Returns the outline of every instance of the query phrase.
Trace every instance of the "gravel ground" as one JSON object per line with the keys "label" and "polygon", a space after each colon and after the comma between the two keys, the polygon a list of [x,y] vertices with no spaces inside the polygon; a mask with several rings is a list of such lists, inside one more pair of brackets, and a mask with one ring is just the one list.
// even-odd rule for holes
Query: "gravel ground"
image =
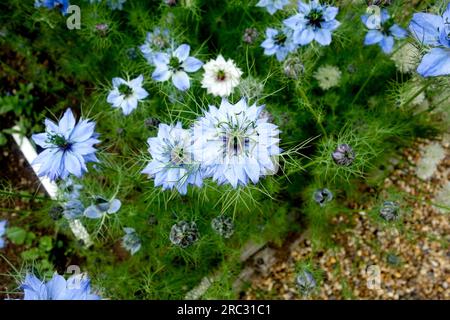
{"label": "gravel ground", "polygon": [[[378,223],[370,214],[374,208],[357,208],[355,214],[343,214],[336,217],[332,223],[350,226],[333,234],[336,247],[320,252],[313,252],[307,234],[300,236],[288,246],[282,246],[283,253],[273,254],[274,257],[285,256],[271,263],[266,272],[258,273],[252,277],[250,285],[243,297],[245,299],[430,299],[450,299],[450,230],[448,205],[450,197],[450,145],[448,136],[440,141],[420,141],[413,147],[404,151],[402,157],[404,161],[395,161],[392,174],[384,182],[383,193],[393,188],[403,192],[401,221],[393,225]],[[321,272],[321,280],[316,291],[308,296],[301,295],[295,283],[295,267],[296,263],[311,260],[315,268]],[[439,207],[437,203],[447,206]]]}

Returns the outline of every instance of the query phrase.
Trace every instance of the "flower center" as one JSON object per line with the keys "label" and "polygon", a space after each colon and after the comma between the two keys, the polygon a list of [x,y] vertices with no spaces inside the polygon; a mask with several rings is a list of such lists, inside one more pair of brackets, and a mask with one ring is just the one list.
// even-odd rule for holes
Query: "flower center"
{"label": "flower center", "polygon": [[217,73],[217,80],[220,81],[224,81],[226,78],[226,74],[224,70],[219,70]]}
{"label": "flower center", "polygon": [[55,135],[50,135],[49,138],[48,142],[52,144],[57,146],[65,151],[66,150],[69,148],[70,148],[71,144],[64,138],[64,136],[57,134],[53,134]]}
{"label": "flower center", "polygon": [[239,156],[243,154],[247,154],[249,150],[250,140],[246,134],[240,130],[233,130],[233,131],[226,133],[222,136],[223,148],[223,157],[230,156]]}
{"label": "flower center", "polygon": [[165,48],[167,45],[167,41],[161,36],[157,36],[153,38],[153,44],[157,47],[161,49]]}
{"label": "flower center", "polygon": [[169,64],[169,66],[172,70],[177,71],[181,69],[182,69],[181,64],[182,64],[177,57],[172,56],[170,59]]}
{"label": "flower center", "polygon": [[181,165],[185,163],[186,161],[187,154],[184,149],[183,146],[176,146],[171,150],[170,155],[170,160],[173,164],[177,165]]}
{"label": "flower center", "polygon": [[133,92],[132,88],[127,85],[122,83],[122,85],[121,83],[118,89],[121,94],[126,96],[126,97],[130,96]]}
{"label": "flower center", "polygon": [[320,28],[321,27],[321,23],[325,21],[323,17],[323,12],[316,9],[314,9],[307,15],[308,23],[308,24],[316,28]]}
{"label": "flower center", "polygon": [[283,33],[281,32],[277,34],[274,38],[274,40],[275,44],[280,45],[284,45],[285,41],[287,40],[287,36]]}

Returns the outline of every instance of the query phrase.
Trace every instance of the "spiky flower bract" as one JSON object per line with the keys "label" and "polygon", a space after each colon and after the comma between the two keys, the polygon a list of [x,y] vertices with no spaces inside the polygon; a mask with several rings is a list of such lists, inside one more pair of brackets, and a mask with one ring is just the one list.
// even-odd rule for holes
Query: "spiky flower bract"
{"label": "spiky flower bract", "polygon": [[293,30],[293,39],[294,43],[302,46],[307,45],[314,40],[324,47],[330,44],[332,40],[332,32],[338,28],[341,23],[335,19],[339,11],[337,7],[330,6],[326,4],[322,5],[318,0],[311,0],[308,4],[301,1],[298,2],[298,14],[284,20],[284,24]]}
{"label": "spiky flower bract", "polygon": [[128,81],[118,77],[112,78],[113,88],[108,95],[107,102],[111,104],[115,108],[121,108],[124,115],[129,115],[133,110],[137,108],[138,102],[144,99],[148,96],[148,92],[142,87],[143,79],[143,75],[141,75],[136,78]]}
{"label": "spiky flower bract", "polygon": [[48,119],[45,120],[46,132],[32,135],[33,141],[45,150],[39,154],[37,158],[33,161],[32,165],[40,165],[38,172],[38,176],[46,176],[53,181],[59,178],[66,179],[71,174],[77,177],[81,177],[87,171],[86,162],[99,162],[95,155],[96,150],[93,146],[101,141],[97,140],[98,134],[94,132],[95,128],[95,122],[81,119],[77,124],[71,109],[67,109],[58,124]]}
{"label": "spiky flower bract", "polygon": [[173,244],[182,248],[186,248],[190,246],[196,242],[199,238],[199,233],[197,225],[194,221],[189,222],[185,221],[180,221],[172,226],[169,237],[170,240]]}
{"label": "spiky flower bract", "polygon": [[238,85],[242,74],[242,71],[238,68],[233,60],[229,59],[225,60],[221,54],[215,60],[211,60],[204,64],[203,67],[205,71],[203,76],[202,83],[202,88],[206,88],[207,92],[215,96],[226,97],[232,93],[234,88]]}
{"label": "spiky flower bract", "polygon": [[176,88],[182,91],[188,90],[190,87],[190,79],[187,73],[195,72],[200,69],[203,64],[199,59],[189,56],[190,52],[190,46],[186,44],[182,44],[170,54],[163,52],[158,53],[154,56],[153,61],[156,67],[152,75],[153,79],[160,82],[164,82],[170,79]]}
{"label": "spiky flower bract", "polygon": [[319,67],[317,71],[313,74],[313,76],[318,82],[320,88],[324,90],[327,90],[333,87],[337,87],[339,84],[341,77],[342,73],[337,66],[325,65],[320,67]]}
{"label": "spiky flower bract", "polygon": [[35,275],[28,273],[21,287],[24,291],[24,296],[23,300],[100,300],[99,296],[91,292],[90,283],[90,279],[82,274],[69,277],[67,280],[62,276],[55,273],[52,278],[46,283],[38,279]]}
{"label": "spiky flower bract", "polygon": [[126,249],[133,255],[140,250],[141,246],[141,241],[139,237],[134,228],[131,228],[127,227],[123,229],[125,233],[124,237],[122,239],[122,246]]}
{"label": "spiky flower bract", "polygon": [[202,176],[199,164],[194,161],[192,145],[192,135],[190,131],[182,128],[181,121],[174,125],[159,124],[157,137],[152,137],[147,140],[149,146],[148,150],[152,157],[152,159],[142,172],[153,178],[155,186],[162,186],[163,190],[176,188],[181,195],[186,194],[188,185],[190,184],[202,187]]}
{"label": "spiky flower bract", "polygon": [[194,126],[194,157],[203,167],[205,171],[205,176],[211,176],[218,184],[229,183],[235,188],[239,185],[245,185],[250,181],[256,184],[261,177],[274,173],[277,169],[274,157],[281,153],[278,135],[280,131],[276,125],[269,123],[267,117],[259,117],[264,107],[255,105],[249,106],[244,98],[234,105],[223,99],[219,108],[211,106],[204,116],[197,121]]}
{"label": "spiky flower bract", "polygon": [[431,50],[423,57],[421,62],[416,71],[421,75],[425,77],[441,76],[450,74],[450,2],[442,16],[426,13],[415,13],[409,27],[412,34],[418,41],[424,45],[431,47]]}
{"label": "spiky flower bract", "polygon": [[363,15],[361,18],[364,24],[369,30],[365,37],[364,45],[369,45],[378,44],[384,53],[388,54],[393,51],[394,43],[394,38],[402,39],[407,37],[407,31],[402,28],[397,24],[393,23],[387,10],[385,9],[381,9],[379,23],[373,23],[370,18],[368,14]]}

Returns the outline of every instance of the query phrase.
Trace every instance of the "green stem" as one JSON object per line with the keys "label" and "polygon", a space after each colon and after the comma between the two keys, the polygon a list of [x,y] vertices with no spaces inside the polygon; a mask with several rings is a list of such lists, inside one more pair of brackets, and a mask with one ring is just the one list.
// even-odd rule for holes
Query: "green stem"
{"label": "green stem", "polygon": [[303,90],[299,85],[297,88],[300,95],[305,102],[305,104],[310,113],[312,114],[321,130],[325,138],[327,138],[327,133],[323,125],[315,111],[312,107],[307,96]]}
{"label": "green stem", "polygon": [[24,193],[11,192],[5,191],[1,191],[0,189],[0,195],[13,196],[13,197],[26,198],[35,199],[46,200],[50,199],[47,197],[41,196]]}
{"label": "green stem", "polygon": [[376,66],[376,64],[372,69],[369,75],[363,84],[358,91],[351,103],[350,106],[354,106],[353,105],[357,100],[362,92],[365,88],[371,79],[374,74],[374,73]]}

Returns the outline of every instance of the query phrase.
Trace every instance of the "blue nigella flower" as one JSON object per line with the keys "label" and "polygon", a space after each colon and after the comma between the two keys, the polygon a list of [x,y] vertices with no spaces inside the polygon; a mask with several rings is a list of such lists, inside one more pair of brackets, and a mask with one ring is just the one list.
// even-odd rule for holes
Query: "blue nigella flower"
{"label": "blue nigella flower", "polygon": [[122,239],[122,243],[123,247],[129,251],[133,255],[138,251],[140,250],[141,246],[141,241],[137,233],[136,233],[135,229],[125,227],[124,230],[125,234],[123,238]]}
{"label": "blue nigella flower", "polygon": [[282,10],[285,5],[289,4],[290,0],[260,0],[256,5],[256,6],[261,7],[265,7],[268,12],[272,15],[278,10]]}
{"label": "blue nigella flower", "polygon": [[34,6],[37,8],[41,7],[45,7],[49,9],[59,8],[62,14],[65,15],[67,14],[67,10],[70,5],[69,1],[67,0],[35,0]]}
{"label": "blue nigella flower", "polygon": [[98,196],[96,197],[95,198],[95,202],[91,206],[87,207],[84,213],[85,216],[92,219],[97,219],[102,217],[103,215],[116,213],[120,209],[121,205],[121,201],[117,199],[114,198],[110,200],[108,200],[102,197]]}
{"label": "blue nigella flower", "polygon": [[111,10],[122,10],[123,8],[123,4],[128,0],[107,0],[107,3]]}
{"label": "blue nigella flower", "polygon": [[306,3],[299,1],[298,8],[299,13],[283,21],[285,25],[294,30],[293,39],[296,44],[301,45],[306,45],[310,43],[314,40],[318,42],[321,45],[325,46],[330,44],[332,40],[332,32],[341,24],[335,18],[338,13],[339,8],[327,5],[321,5],[318,0],[313,0],[308,3]]}
{"label": "blue nigella flower", "polygon": [[83,186],[79,184],[76,184],[70,177],[64,181],[60,184],[59,188],[62,192],[62,213],[66,219],[74,219],[78,218],[82,216],[85,209],[83,203],[79,200],[80,192],[83,188]]}
{"label": "blue nigella flower", "polygon": [[264,48],[264,54],[270,56],[275,54],[278,61],[284,61],[290,51],[291,52],[297,49],[297,45],[293,41],[293,30],[286,28],[279,30],[271,28],[267,28],[265,34],[266,32],[266,39],[262,42],[261,47]]}
{"label": "blue nigella flower", "polygon": [[146,39],[144,44],[140,46],[140,49],[144,57],[145,57],[149,64],[154,65],[153,59],[157,52],[169,52],[171,47],[172,43],[168,29],[161,30],[160,28],[156,28],[151,32],[147,33]]}
{"label": "blue nigella flower", "polygon": [[63,194],[62,193],[63,198],[68,199],[76,199],[80,196],[80,192],[83,188],[83,186],[74,182],[72,178],[69,177],[69,178],[64,181],[59,185],[59,189],[62,190]]}
{"label": "blue nigella flower", "polygon": [[364,45],[371,45],[378,44],[384,53],[388,54],[393,51],[394,43],[394,38],[401,39],[406,38],[407,34],[407,31],[396,24],[392,20],[386,9],[382,9],[380,15],[379,20],[373,21],[369,18],[371,17],[367,14],[362,16],[361,19],[364,24],[369,30],[366,36],[364,41]]}
{"label": "blue nigella flower", "polygon": [[176,88],[182,91],[184,91],[190,88],[190,80],[187,74],[199,70],[204,63],[196,58],[189,56],[190,50],[190,46],[186,44],[182,44],[171,53],[160,52],[155,55],[153,61],[156,67],[152,75],[152,78],[157,81],[163,82],[171,79]]}
{"label": "blue nigella flower", "polygon": [[450,2],[442,16],[426,13],[415,13],[411,22],[409,28],[414,37],[423,44],[432,48],[423,58],[417,69],[418,73],[425,77],[449,75],[450,73]]}
{"label": "blue nigella flower", "polygon": [[187,193],[187,186],[191,184],[202,187],[202,175],[198,164],[193,161],[192,146],[192,135],[191,131],[182,128],[182,124],[179,122],[174,126],[169,126],[165,124],[160,124],[157,136],[148,139],[149,148],[148,150],[152,157],[151,161],[144,169],[142,173],[147,174],[154,179],[155,186],[162,186],[163,190],[176,188],[182,196]]}
{"label": "blue nigella flower", "polygon": [[70,199],[62,204],[63,210],[62,212],[65,218],[70,220],[71,219],[75,219],[79,218],[84,215],[83,214],[85,210],[83,203],[80,200],[76,199]]}
{"label": "blue nigella flower", "polygon": [[99,162],[95,155],[96,150],[93,145],[100,142],[97,138],[98,134],[94,132],[95,128],[95,122],[81,119],[77,124],[71,109],[67,109],[60,121],[56,124],[48,119],[45,120],[46,132],[32,135],[34,142],[45,150],[39,154],[31,165],[40,165],[38,169],[38,176],[46,176],[53,181],[58,178],[65,179],[71,174],[80,177],[87,171],[86,162]]}
{"label": "blue nigella flower", "polygon": [[133,110],[137,108],[138,102],[144,99],[148,96],[148,92],[142,87],[143,78],[142,74],[136,78],[128,81],[118,77],[112,79],[113,88],[110,92],[107,97],[107,102],[111,104],[115,108],[121,108],[124,115],[129,115]]}
{"label": "blue nigella flower", "polygon": [[278,136],[280,131],[277,126],[269,122],[269,118],[261,114],[264,108],[255,104],[248,106],[246,100],[242,99],[234,105],[223,99],[219,108],[213,106],[194,124],[194,159],[199,162],[205,170],[204,177],[210,176],[219,184],[230,183],[234,189],[239,185],[247,185],[250,181],[256,184],[261,177],[276,173],[276,166],[275,157],[281,153]]}
{"label": "blue nigella flower", "polygon": [[5,239],[3,238],[6,233],[6,229],[7,221],[5,220],[0,220],[0,249],[3,249],[5,246]]}
{"label": "blue nigella flower", "polygon": [[90,279],[82,274],[69,277],[67,280],[62,276],[55,273],[52,278],[46,283],[40,280],[32,274],[27,274],[21,287],[24,291],[24,300],[100,300],[100,296],[91,293],[90,283]]}

